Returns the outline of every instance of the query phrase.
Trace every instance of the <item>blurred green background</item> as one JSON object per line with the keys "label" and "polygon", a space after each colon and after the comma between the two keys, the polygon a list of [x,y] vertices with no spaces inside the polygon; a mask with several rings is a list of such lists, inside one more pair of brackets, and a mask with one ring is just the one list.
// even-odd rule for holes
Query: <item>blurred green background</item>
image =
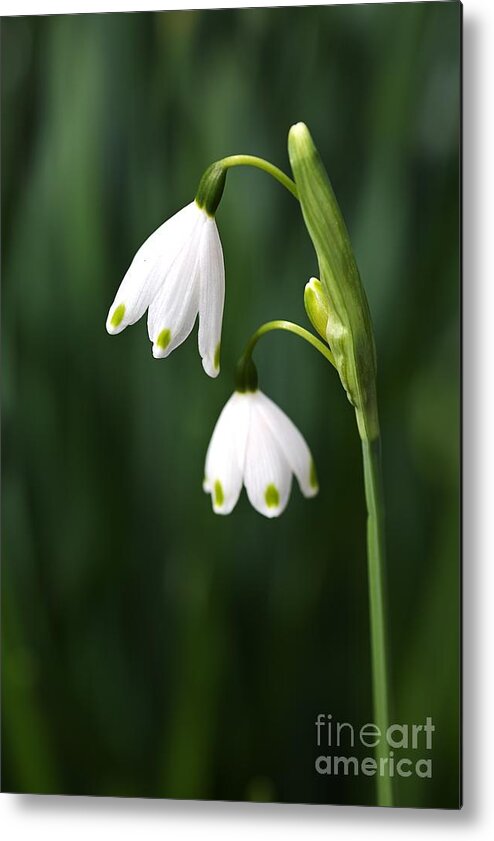
{"label": "blurred green background", "polygon": [[246,339],[261,321],[282,317],[305,323],[302,288],[318,267],[296,203],[278,184],[256,170],[231,170],[218,218],[228,274],[221,377],[213,382],[202,373],[195,335],[166,361],[153,361],[144,320],[114,339],[104,331],[108,306],[137,247],[163,220],[192,199],[201,173],[211,161],[240,151],[264,156],[287,170],[287,128],[299,119],[309,123],[347,220],[371,306],[377,337],[387,505],[394,722],[422,723],[429,714],[435,723],[432,780],[402,779],[395,789],[399,805],[455,807],[459,788],[459,110],[460,6],[456,3],[415,4],[13,18],[2,20],[3,632],[3,789],[22,792],[350,803],[375,802],[374,778],[318,776],[314,720],[320,711],[357,726],[372,719],[365,546],[365,515],[360,448],[352,411],[333,372],[311,348],[281,333],[264,339],[256,353],[263,388],[298,423],[315,455],[322,490],[314,501],[304,500],[295,486],[287,512],[277,521],[263,520],[242,497],[230,518],[215,517],[201,485],[205,452],[215,420],[232,389],[232,369]]}

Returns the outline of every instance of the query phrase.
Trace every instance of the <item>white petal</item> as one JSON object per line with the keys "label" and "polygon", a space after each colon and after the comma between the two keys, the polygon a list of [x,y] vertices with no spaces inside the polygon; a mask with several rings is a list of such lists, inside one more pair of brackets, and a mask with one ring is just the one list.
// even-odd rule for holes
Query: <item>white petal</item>
{"label": "white petal", "polygon": [[225,291],[225,281],[224,264],[222,248],[216,224],[214,219],[208,218],[203,230],[200,252],[200,287],[199,310],[199,328],[198,343],[204,369],[209,376],[216,377],[220,369],[219,358]]}
{"label": "white petal", "polygon": [[242,486],[245,452],[250,416],[250,402],[247,395],[235,392],[225,405],[218,419],[207,451],[205,467],[205,477],[203,485],[204,490],[211,494],[214,512],[221,514],[229,514],[237,502]]}
{"label": "white petal", "polygon": [[153,355],[157,358],[162,358],[167,356],[186,339],[192,330],[197,316],[199,303],[198,266],[198,255],[194,249],[188,248],[175,263],[173,267],[167,276],[165,282],[150,305],[148,315],[148,332],[153,345]]}
{"label": "white petal", "polygon": [[279,406],[259,390],[257,394],[258,406],[277,441],[298,481],[302,493],[307,497],[314,497],[318,491],[318,486],[314,463],[309,447],[299,430],[287,415],[283,412]]}
{"label": "white petal", "polygon": [[106,328],[110,334],[120,333],[127,326],[139,320],[155,296],[168,271],[194,232],[198,222],[208,217],[192,202],[162,224],[144,243],[137,252],[118,290],[107,317]]}
{"label": "white petal", "polygon": [[257,400],[259,392],[253,395],[249,432],[246,451],[244,481],[249,499],[254,508],[260,513],[269,518],[279,516],[285,508],[290,494],[292,478],[292,473],[288,462],[269,426],[266,422]]}

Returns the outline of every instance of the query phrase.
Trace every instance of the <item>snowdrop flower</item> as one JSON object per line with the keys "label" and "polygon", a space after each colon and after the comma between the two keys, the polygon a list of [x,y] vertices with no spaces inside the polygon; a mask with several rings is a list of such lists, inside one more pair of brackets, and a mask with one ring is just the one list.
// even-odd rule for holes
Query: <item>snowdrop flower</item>
{"label": "snowdrop flower", "polygon": [[285,413],[260,390],[255,391],[235,392],[225,405],[215,426],[206,457],[204,490],[211,494],[214,512],[227,515],[234,508],[244,483],[251,504],[260,513],[269,518],[279,516],[287,506],[294,473],[304,496],[311,497],[317,493],[318,487],[314,463],[309,449],[302,435]]}
{"label": "snowdrop flower", "polygon": [[155,358],[165,358],[189,336],[199,313],[198,343],[204,369],[209,376],[216,377],[219,372],[220,345],[225,285],[223,252],[214,216],[194,200],[160,226],[144,243],[137,252],[119,288],[108,314],[106,329],[111,334],[116,334],[140,319],[148,308],[148,333],[153,346],[152,351]]}

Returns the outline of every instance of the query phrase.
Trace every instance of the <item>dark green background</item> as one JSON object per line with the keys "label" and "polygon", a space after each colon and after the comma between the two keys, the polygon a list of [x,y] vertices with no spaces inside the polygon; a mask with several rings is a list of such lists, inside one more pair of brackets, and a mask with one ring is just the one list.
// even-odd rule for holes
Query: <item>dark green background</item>
{"label": "dark green background", "polygon": [[372,804],[375,798],[373,778],[317,776],[314,717],[321,711],[358,726],[371,718],[364,504],[359,443],[352,411],[333,372],[313,350],[289,335],[270,335],[256,353],[263,389],[287,411],[306,436],[316,459],[322,490],[315,501],[304,500],[295,486],[287,512],[277,521],[265,521],[242,498],[230,518],[215,517],[201,488],[205,452],[216,417],[231,391],[233,366],[249,334],[262,321],[282,316],[306,324],[301,292],[317,265],[297,204],[278,184],[256,170],[232,170],[217,218],[228,272],[222,374],[215,382],[203,375],[194,336],[166,361],[153,361],[144,321],[114,339],[105,333],[105,318],[116,289],[137,247],[166,218],[193,198],[200,175],[211,161],[239,151],[261,155],[288,169],[286,142],[289,125],[306,120],[320,149],[347,221],[372,310],[376,330],[388,519],[390,626],[394,721],[422,723],[429,714],[436,724],[433,780],[403,779],[396,788],[400,805],[455,807],[459,797],[459,476],[459,4],[431,2],[323,8],[37,17],[2,20],[3,626],[3,788],[7,791]]}

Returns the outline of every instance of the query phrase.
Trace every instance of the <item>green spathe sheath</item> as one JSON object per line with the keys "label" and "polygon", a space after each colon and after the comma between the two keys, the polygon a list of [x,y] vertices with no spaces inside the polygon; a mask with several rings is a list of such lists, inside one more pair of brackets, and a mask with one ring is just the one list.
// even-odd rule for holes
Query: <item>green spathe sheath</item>
{"label": "green spathe sheath", "polygon": [[326,337],[333,353],[340,378],[349,399],[356,411],[360,437],[365,440],[372,440],[378,437],[379,431],[376,398],[376,353],[369,307],[353,253],[347,229],[324,166],[305,123],[298,123],[290,129],[288,140],[289,157],[305,222],[317,255],[321,282],[328,301],[328,319],[326,327]]}

